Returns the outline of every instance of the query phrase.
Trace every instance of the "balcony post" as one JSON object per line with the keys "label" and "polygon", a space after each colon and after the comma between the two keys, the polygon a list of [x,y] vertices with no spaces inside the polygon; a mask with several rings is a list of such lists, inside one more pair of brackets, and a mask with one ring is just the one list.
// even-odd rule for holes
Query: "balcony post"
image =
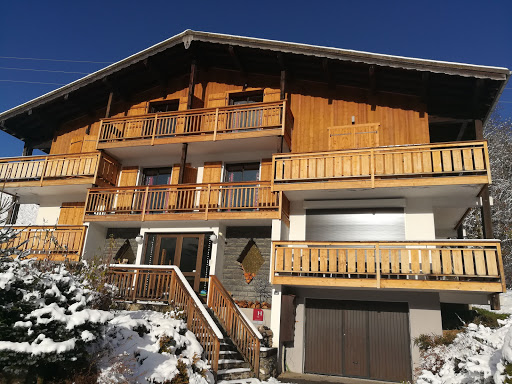
{"label": "balcony post", "polygon": [[489,189],[488,185],[484,185],[480,193],[481,203],[482,228],[483,232],[483,237],[486,239],[494,239],[492,220],[492,214],[490,202],[490,198]]}
{"label": "balcony post", "polygon": [[187,106],[187,110],[192,109],[192,105],[194,94],[195,86],[197,71],[197,67],[196,60],[192,60],[190,69],[189,86],[188,93]]}
{"label": "balcony post", "polygon": [[187,155],[188,145],[188,143],[183,143],[182,146],[182,150],[180,164],[179,176],[178,180],[178,184],[183,184],[185,167]]}
{"label": "balcony post", "polygon": [[31,144],[28,142],[24,142],[23,153],[22,151],[22,156],[32,156],[33,152],[33,148]]}

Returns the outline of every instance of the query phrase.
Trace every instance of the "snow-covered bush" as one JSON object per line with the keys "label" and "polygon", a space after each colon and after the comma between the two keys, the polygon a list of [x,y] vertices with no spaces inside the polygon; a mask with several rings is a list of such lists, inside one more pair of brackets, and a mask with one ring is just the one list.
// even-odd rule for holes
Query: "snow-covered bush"
{"label": "snow-covered bush", "polygon": [[5,380],[10,377],[19,378],[26,377],[28,383],[39,377],[44,379],[61,377],[88,365],[88,354],[86,347],[94,342],[100,334],[102,325],[113,317],[112,313],[89,308],[89,304],[95,296],[94,292],[84,287],[82,281],[68,271],[63,264],[45,264],[36,266],[37,261],[0,257],[0,366]]}

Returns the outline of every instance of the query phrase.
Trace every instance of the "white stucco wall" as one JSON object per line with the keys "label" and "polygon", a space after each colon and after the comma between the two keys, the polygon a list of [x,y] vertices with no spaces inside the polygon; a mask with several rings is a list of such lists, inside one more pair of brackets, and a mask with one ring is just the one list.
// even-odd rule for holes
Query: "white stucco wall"
{"label": "white stucco wall", "polygon": [[44,205],[40,204],[35,222],[35,225],[54,225],[58,223],[59,216],[60,212],[60,204],[56,205],[52,204],[53,205]]}
{"label": "white stucco wall", "polygon": [[436,236],[435,232],[434,215],[432,204],[432,200],[424,198],[418,198],[414,199],[406,199],[406,206],[404,211],[405,215],[405,240],[434,240]]}

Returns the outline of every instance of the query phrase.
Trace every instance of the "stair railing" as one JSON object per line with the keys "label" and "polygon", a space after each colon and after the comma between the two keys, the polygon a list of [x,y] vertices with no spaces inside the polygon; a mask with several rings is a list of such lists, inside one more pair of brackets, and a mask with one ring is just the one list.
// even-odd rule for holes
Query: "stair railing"
{"label": "stair railing", "polygon": [[218,370],[220,342],[223,338],[222,333],[178,267],[174,266],[159,266],[114,264],[109,266],[107,282],[117,288],[116,299],[134,301],[138,300],[143,301],[166,301],[184,310],[186,315],[188,329],[193,332],[204,350],[204,354],[215,376]]}
{"label": "stair railing", "polygon": [[235,303],[233,299],[216,276],[211,275],[209,281],[208,306],[213,312],[219,320],[226,331],[227,335],[231,338],[239,351],[249,364],[257,377],[259,377],[259,368],[260,348],[262,336],[257,330],[252,323],[251,324]]}

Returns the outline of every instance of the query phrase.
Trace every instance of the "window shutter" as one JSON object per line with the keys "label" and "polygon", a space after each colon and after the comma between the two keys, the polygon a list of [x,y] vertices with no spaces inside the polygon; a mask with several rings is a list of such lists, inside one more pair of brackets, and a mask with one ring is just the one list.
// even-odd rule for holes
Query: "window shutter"
{"label": "window shutter", "polygon": [[207,108],[212,108],[223,107],[227,105],[227,93],[225,92],[221,92],[223,93],[218,93],[209,95],[208,99],[208,103]]}
{"label": "window shutter", "polygon": [[62,204],[61,208],[58,221],[58,225],[80,225],[83,223],[83,219],[85,203],[83,202],[67,202]]}
{"label": "window shutter", "polygon": [[123,167],[121,173],[119,184],[119,186],[133,186],[137,185],[138,171],[138,167]]}
{"label": "window shutter", "polygon": [[278,101],[280,100],[280,89],[266,88],[264,89],[263,102],[267,102]]}

